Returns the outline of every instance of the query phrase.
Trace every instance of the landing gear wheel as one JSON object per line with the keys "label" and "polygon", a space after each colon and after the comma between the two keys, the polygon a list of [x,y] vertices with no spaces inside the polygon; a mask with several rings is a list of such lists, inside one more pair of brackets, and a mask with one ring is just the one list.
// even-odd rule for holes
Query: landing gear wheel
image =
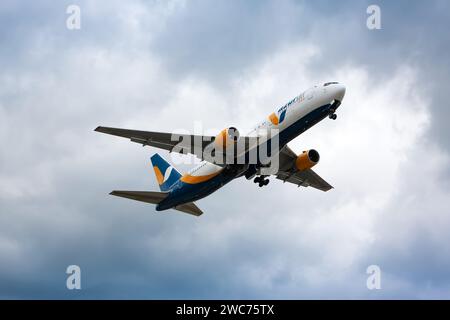
{"label": "landing gear wheel", "polygon": [[265,179],[265,176],[258,176],[256,177],[255,177],[253,181],[259,185],[259,187],[262,187],[268,185],[269,181],[269,179]]}
{"label": "landing gear wheel", "polygon": [[259,187],[262,187],[268,185],[270,181],[269,179],[264,179],[260,178],[262,179],[258,179],[258,183]]}
{"label": "landing gear wheel", "polygon": [[334,114],[330,114],[329,117],[330,119],[335,120],[337,119],[337,115],[333,113]]}

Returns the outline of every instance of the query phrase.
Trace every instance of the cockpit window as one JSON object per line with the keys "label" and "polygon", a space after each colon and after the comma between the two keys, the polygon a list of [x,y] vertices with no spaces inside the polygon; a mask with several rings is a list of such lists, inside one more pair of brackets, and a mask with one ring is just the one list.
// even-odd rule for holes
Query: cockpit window
{"label": "cockpit window", "polygon": [[338,82],[328,82],[323,85],[324,87],[328,86],[332,84],[338,84]]}

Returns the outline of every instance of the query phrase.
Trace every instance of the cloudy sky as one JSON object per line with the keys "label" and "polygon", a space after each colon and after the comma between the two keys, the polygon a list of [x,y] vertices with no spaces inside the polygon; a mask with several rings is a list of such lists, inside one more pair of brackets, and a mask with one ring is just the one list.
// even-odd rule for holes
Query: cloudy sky
{"label": "cloudy sky", "polygon": [[[295,299],[304,298],[450,298],[450,200],[449,140],[450,8],[448,1],[199,1],[195,0],[153,1],[21,1],[3,0],[0,5],[0,272],[0,298],[255,298]],[[158,190],[148,159],[156,150],[92,131],[98,124],[155,131],[193,130],[197,124],[208,134],[232,125],[244,132],[309,86],[327,81],[339,81],[347,85],[347,93],[336,121],[325,120],[289,144],[296,152],[315,147],[322,156],[316,171],[336,188],[327,193],[272,181],[268,187],[260,189],[249,180],[234,181],[198,204],[206,214],[198,218],[172,211],[157,213],[153,206],[108,196],[112,189]],[[66,289],[66,267],[73,264],[81,266],[81,290]],[[81,30],[66,29],[66,8],[73,3],[81,8]],[[369,30],[366,26],[368,4],[380,5],[382,30]],[[366,289],[366,268],[377,264],[381,270],[381,290]],[[190,166],[179,164],[181,172]]]}

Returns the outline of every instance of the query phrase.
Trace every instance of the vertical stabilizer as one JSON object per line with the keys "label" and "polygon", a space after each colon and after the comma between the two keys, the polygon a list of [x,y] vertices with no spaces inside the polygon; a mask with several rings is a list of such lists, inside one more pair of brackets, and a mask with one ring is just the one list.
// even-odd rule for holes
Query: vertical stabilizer
{"label": "vertical stabilizer", "polygon": [[161,191],[165,192],[169,191],[174,184],[181,178],[181,174],[172,166],[166,161],[156,152],[151,158],[152,165]]}

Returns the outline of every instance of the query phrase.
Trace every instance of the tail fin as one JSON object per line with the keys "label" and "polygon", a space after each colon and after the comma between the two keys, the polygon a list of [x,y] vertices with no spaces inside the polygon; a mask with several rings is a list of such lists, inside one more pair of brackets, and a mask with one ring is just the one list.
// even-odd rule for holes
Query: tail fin
{"label": "tail fin", "polygon": [[166,161],[156,152],[151,158],[152,165],[161,191],[165,192],[170,190],[173,185],[181,178],[181,174],[172,166]]}

